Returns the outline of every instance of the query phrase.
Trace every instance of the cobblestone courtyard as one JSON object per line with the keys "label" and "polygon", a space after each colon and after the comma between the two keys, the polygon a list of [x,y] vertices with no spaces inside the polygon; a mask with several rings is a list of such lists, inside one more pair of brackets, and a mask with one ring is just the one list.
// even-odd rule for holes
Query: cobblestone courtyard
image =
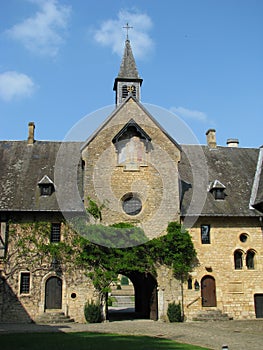
{"label": "cobblestone courtyard", "polygon": [[132,320],[130,321],[121,321],[109,322],[101,324],[79,324],[75,323],[60,325],[13,324],[0,324],[0,335],[4,333],[31,332],[100,332],[120,334],[141,335],[145,335],[163,338],[168,338],[180,342],[193,344],[203,346],[212,349],[222,349],[222,344],[227,344],[230,350],[263,350],[263,320],[241,321],[223,321],[201,322],[173,323],[165,323],[160,321],[156,322],[148,320]]}

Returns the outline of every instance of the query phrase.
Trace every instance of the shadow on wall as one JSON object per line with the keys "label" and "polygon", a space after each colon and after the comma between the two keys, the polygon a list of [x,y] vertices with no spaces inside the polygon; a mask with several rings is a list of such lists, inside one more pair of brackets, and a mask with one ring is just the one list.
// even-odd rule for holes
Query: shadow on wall
{"label": "shadow on wall", "polygon": [[7,282],[7,281],[0,277],[0,323],[33,323],[33,321],[19,300]]}

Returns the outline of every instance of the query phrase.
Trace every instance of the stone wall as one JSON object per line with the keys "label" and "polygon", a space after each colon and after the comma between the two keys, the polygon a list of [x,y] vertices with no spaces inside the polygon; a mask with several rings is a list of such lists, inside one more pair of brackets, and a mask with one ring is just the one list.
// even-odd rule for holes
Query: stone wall
{"label": "stone wall", "polygon": [[[82,156],[85,162],[84,197],[87,206],[87,198],[90,197],[100,204],[104,203],[105,207],[102,213],[103,223],[107,225],[118,222],[131,222],[135,223],[139,222],[148,237],[153,238],[164,233],[167,226],[167,222],[179,219],[178,163],[180,159],[180,150],[153,121],[149,116],[135,101],[131,99],[124,105],[123,105],[86,146],[83,150]],[[136,169],[128,169],[118,164],[118,156],[117,151],[112,141],[115,136],[132,118],[149,136],[152,140],[148,150],[146,164],[141,165]],[[136,193],[142,202],[142,211],[137,215],[132,217],[126,214],[122,208],[122,198],[128,193]]]}
{"label": "stone wall", "polygon": [[[20,224],[11,224],[9,230],[10,230],[8,251],[6,264],[2,261],[2,277],[0,281],[0,322],[18,322],[27,323],[33,321],[46,311],[45,301],[46,289],[46,284],[49,278],[56,277],[60,279],[62,283],[62,305],[61,310],[68,316],[78,322],[85,322],[84,313],[84,306],[87,301],[92,300],[97,300],[97,295],[92,282],[86,275],[86,271],[72,266],[72,261],[60,265],[58,269],[54,269],[51,264],[52,260],[49,255],[39,251],[39,254],[35,249],[35,245],[30,241],[24,241],[26,246],[25,254],[23,257],[23,250],[17,248],[20,244],[18,239],[32,233],[30,227],[31,223],[27,223],[25,227]],[[20,287],[21,272],[30,274],[30,287],[28,292],[22,293]],[[68,230],[67,226],[62,224],[61,232],[62,234],[61,238],[65,243],[73,233]],[[43,238],[45,225],[40,225],[36,239],[39,243],[43,239],[44,243],[46,238]]]}
{"label": "stone wall", "polygon": [[[261,224],[258,218],[214,218],[209,217],[205,218],[199,218],[194,228],[190,229],[194,245],[198,255],[199,265],[192,274],[193,282],[198,281],[200,286],[200,290],[189,290],[185,283],[185,301],[187,317],[190,319],[196,315],[200,310],[205,311],[210,308],[202,307],[201,291],[201,280],[204,276],[209,275],[214,277],[216,284],[216,294],[217,304],[216,308],[219,309],[235,319],[251,319],[255,318],[254,294],[259,293],[263,293],[262,266],[263,260],[263,245]],[[211,244],[202,244],[200,224],[211,224]],[[255,269],[247,269],[245,258],[248,250],[253,250],[255,253]],[[234,260],[234,251],[239,250],[244,253],[243,258],[243,269],[235,269]],[[246,234],[247,238],[246,242],[241,242],[240,237],[241,234]]]}

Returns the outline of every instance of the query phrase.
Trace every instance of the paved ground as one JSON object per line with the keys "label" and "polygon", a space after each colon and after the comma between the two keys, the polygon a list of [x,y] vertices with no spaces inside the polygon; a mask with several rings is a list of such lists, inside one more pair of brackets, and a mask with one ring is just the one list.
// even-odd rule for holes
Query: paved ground
{"label": "paved ground", "polygon": [[128,321],[117,321],[98,324],[79,324],[75,323],[60,325],[13,324],[0,324],[0,340],[3,333],[32,332],[98,332],[137,335],[147,335],[156,337],[173,339],[179,342],[194,344],[206,347],[210,349],[222,349],[222,344],[227,344],[230,350],[263,350],[263,320],[241,321],[222,321],[200,322],[172,323],[165,323],[160,321],[142,320],[130,320]]}

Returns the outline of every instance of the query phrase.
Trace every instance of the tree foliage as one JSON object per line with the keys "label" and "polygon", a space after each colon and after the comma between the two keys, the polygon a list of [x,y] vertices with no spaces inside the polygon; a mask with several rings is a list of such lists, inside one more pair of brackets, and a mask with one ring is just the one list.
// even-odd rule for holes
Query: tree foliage
{"label": "tree foliage", "polygon": [[[128,276],[136,272],[155,275],[158,264],[173,268],[174,276],[182,282],[186,279],[189,272],[193,269],[197,262],[195,250],[189,233],[182,229],[181,225],[175,222],[168,223],[167,234],[149,241],[143,244],[138,245],[138,241],[144,234],[141,229],[126,223],[119,223],[107,228],[108,235],[115,235],[117,240],[125,239],[125,234],[134,237],[134,247],[116,248],[111,245],[107,246],[93,243],[85,237],[76,233],[64,222],[64,229],[63,240],[58,243],[50,243],[50,237],[51,223],[46,223],[35,222],[26,224],[10,224],[9,241],[10,248],[3,262],[3,272],[5,279],[13,275],[17,270],[28,269],[32,272],[39,270],[50,270],[52,259],[58,261],[61,268],[61,273],[78,268],[86,272],[88,277],[92,279],[94,285],[100,296],[100,301],[105,300],[110,289],[111,283],[117,279],[118,273]],[[94,235],[101,234],[101,238],[105,244],[105,226],[99,225],[94,225]]]}
{"label": "tree foliage", "polygon": [[80,257],[81,263],[85,265],[90,270],[89,275],[92,279],[94,284],[98,291],[105,293],[109,291],[111,282],[114,281],[119,273],[129,276],[133,272],[151,273],[152,275],[156,275],[156,268],[157,264],[165,265],[173,269],[175,277],[182,281],[186,279],[189,272],[193,269],[197,262],[196,257],[196,253],[190,236],[188,232],[182,229],[181,225],[175,222],[171,222],[168,226],[166,235],[156,238],[141,245],[125,248],[114,248],[97,245],[87,241],[82,252]]}

